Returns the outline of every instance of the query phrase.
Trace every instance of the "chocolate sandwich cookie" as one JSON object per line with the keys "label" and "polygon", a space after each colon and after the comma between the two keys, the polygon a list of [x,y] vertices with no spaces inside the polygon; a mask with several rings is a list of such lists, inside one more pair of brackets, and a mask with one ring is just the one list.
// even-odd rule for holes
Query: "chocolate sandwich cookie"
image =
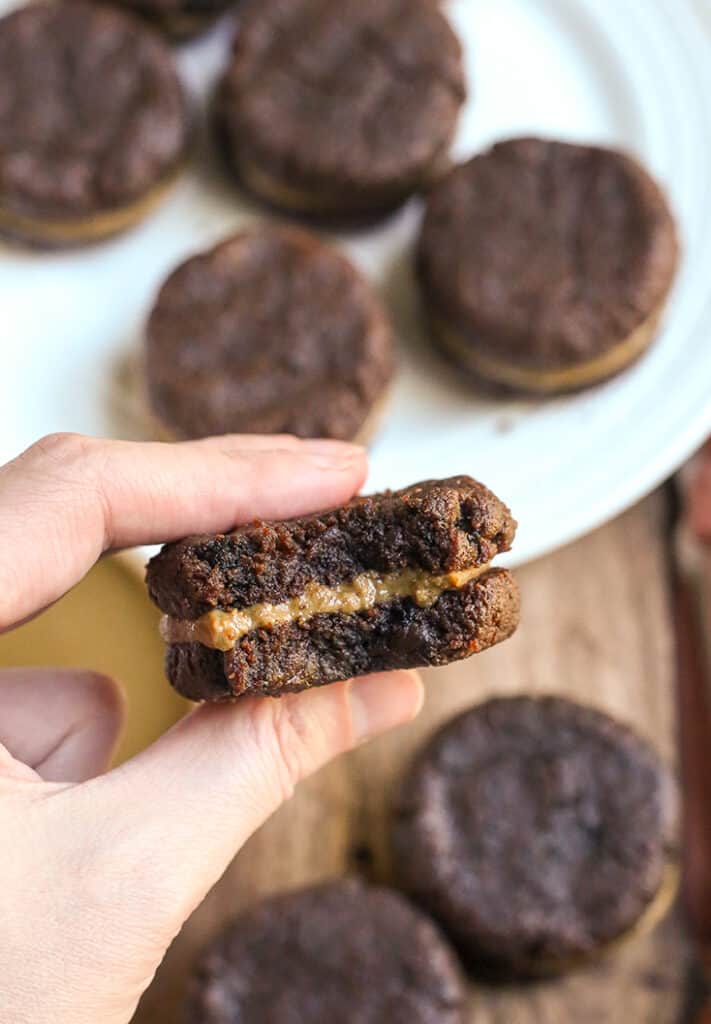
{"label": "chocolate sandwich cookie", "polygon": [[76,0],[41,2],[24,6],[0,20],[0,234],[39,245],[60,246],[94,241],[121,231],[141,219],[169,187],[185,157],[188,140],[188,114],[186,101],[167,45],[140,21],[118,10]]}
{"label": "chocolate sandwich cookie", "polygon": [[489,965],[518,975],[560,970],[601,951],[635,929],[650,927],[667,909],[676,887],[673,786],[654,751],[634,733],[604,714],[561,698],[517,697],[491,700],[462,714],[444,726],[422,750],[405,779],[395,805],[393,843],[397,880],[436,918],[470,964]]}
{"label": "chocolate sandwich cookie", "polygon": [[436,344],[461,366],[494,385],[530,393],[562,392],[586,387],[617,374],[645,352],[657,330],[679,258],[674,220],[662,191],[636,160],[616,150],[530,138],[505,141],[449,172],[431,192],[418,249],[418,273]]}
{"label": "chocolate sandwich cookie", "polygon": [[262,226],[245,231],[182,264],[163,285],[147,326],[145,362],[149,397],[153,412],[169,435],[186,438],[225,433],[291,433],[299,436],[365,440],[372,431],[393,373],[393,346],[389,322],[371,287],[345,257],[315,237],[294,229]]}
{"label": "chocolate sandwich cookie", "polygon": [[433,924],[394,892],[348,879],[268,898],[245,912],[205,950],[193,978],[183,1019],[184,1024],[333,1024],[338,1021],[347,1024],[464,1024],[464,989],[457,960]]}
{"label": "chocolate sandwich cookie", "polygon": [[195,700],[227,700],[245,694],[276,695],[379,670],[443,664],[467,657],[508,637],[517,625],[520,598],[510,573],[488,567],[494,557],[511,546],[516,526],[508,510],[487,488],[468,477],[420,483],[400,491],[355,498],[339,509],[282,522],[249,524],[225,535],[192,537],[168,545],[148,564],[147,581],[151,597],[164,613],[160,631],[167,644],[167,677],[179,692]]}
{"label": "chocolate sandwich cookie", "polygon": [[215,121],[229,167],[249,190],[275,206],[296,213],[347,219],[369,217],[391,210],[434,179],[447,164],[449,148],[466,91],[459,41],[434,0],[341,0],[337,4],[320,0],[253,0],[244,8],[232,62],[217,93]]}
{"label": "chocolate sandwich cookie", "polygon": [[235,0],[111,0],[116,4],[130,9],[153,24],[173,40],[179,41],[191,38],[208,28],[222,13],[235,5]]}

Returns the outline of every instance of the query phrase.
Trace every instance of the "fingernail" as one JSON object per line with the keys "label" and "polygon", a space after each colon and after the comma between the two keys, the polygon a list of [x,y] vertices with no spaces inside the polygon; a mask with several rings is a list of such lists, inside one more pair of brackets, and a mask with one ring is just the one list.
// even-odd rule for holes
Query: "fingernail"
{"label": "fingernail", "polygon": [[364,448],[359,445],[344,441],[329,439],[322,439],[302,439],[299,446],[305,451],[316,454],[361,456],[364,452]]}
{"label": "fingernail", "polygon": [[350,682],[348,694],[355,742],[359,743],[412,720],[422,708],[424,697],[422,683],[418,673],[411,671],[400,671],[367,676],[355,679]]}

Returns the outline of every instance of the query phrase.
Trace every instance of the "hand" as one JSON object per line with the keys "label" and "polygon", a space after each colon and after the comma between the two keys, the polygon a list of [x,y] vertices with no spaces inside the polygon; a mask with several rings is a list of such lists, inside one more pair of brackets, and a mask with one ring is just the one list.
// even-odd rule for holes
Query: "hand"
{"label": "hand", "polygon": [[[0,673],[0,1023],[9,1024],[127,1024],[172,939],[251,833],[289,796],[297,782],[343,750],[415,716],[422,701],[421,685],[414,673],[386,673],[275,700],[249,698],[227,706],[200,706],[134,760],[102,775],[123,719],[122,698],[113,681],[84,670],[18,669]],[[254,517],[287,517],[346,501],[364,481],[366,456],[358,447],[331,442],[300,442],[288,437],[227,437],[174,445],[104,442],[70,434],[45,438],[0,471],[0,630],[8,629],[47,606],[80,579],[105,550],[167,540],[194,532],[223,530]]]}

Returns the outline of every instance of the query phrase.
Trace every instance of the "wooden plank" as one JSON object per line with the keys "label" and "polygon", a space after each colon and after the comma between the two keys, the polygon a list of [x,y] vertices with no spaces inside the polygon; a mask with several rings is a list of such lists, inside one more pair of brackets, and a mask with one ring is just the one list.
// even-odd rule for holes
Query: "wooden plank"
{"label": "wooden plank", "polygon": [[[388,810],[393,788],[414,750],[434,728],[460,710],[490,695],[518,692],[556,692],[586,701],[629,721],[657,745],[666,760],[674,762],[675,743],[672,636],[669,610],[664,500],[659,493],[613,523],[569,547],[518,572],[525,607],[521,627],[513,640],[466,663],[427,673],[428,699],[419,721],[341,759],[301,786],[293,799],[248,844],[176,940],[136,1016],[136,1024],[161,1024],[176,1021],[184,980],[199,946],[237,912],[260,895],[357,870],[381,881],[390,879],[387,836]],[[602,963],[557,981],[516,988],[472,985],[470,1024],[563,1024],[567,1021],[664,1024],[678,1020],[687,960],[686,946],[674,917],[650,936],[636,939]]]}

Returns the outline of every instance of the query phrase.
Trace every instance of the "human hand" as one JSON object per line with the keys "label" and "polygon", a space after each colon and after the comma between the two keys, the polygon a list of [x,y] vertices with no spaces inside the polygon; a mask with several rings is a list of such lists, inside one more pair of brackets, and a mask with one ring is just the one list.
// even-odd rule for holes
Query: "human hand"
{"label": "human hand", "polygon": [[[413,672],[385,673],[274,700],[254,697],[229,705],[198,707],[138,757],[102,775],[122,722],[122,698],[113,681],[84,670],[14,669],[0,673],[0,1023],[9,1024],[127,1024],[172,939],[251,833],[290,795],[296,783],[331,758],[367,738],[413,718],[422,703],[421,683]],[[170,445],[97,441],[72,434],[47,437],[0,470],[0,630],[7,630],[48,605],[78,581],[105,550],[175,538],[194,532],[217,532],[255,517],[276,518],[306,513],[348,500],[364,481],[366,456],[359,448],[334,442],[300,442],[288,437],[227,437]]]}

